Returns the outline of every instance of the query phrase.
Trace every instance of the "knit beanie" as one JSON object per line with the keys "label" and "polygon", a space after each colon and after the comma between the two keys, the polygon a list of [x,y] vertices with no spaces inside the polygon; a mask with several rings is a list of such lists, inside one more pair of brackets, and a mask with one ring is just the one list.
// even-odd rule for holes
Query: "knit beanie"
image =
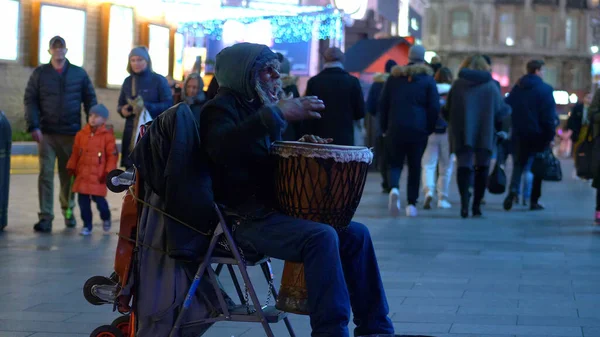
{"label": "knit beanie", "polygon": [[409,61],[415,63],[424,63],[425,61],[425,49],[423,46],[419,45],[413,45],[409,50]]}
{"label": "knit beanie", "polygon": [[93,113],[99,116],[105,118],[103,119],[108,119],[109,115],[109,110],[102,104],[96,104],[98,105],[94,105],[90,110],[90,113]]}
{"label": "knit beanie", "polygon": [[132,49],[129,55],[129,58],[136,56],[141,57],[147,61],[145,62],[150,62],[150,58],[148,50],[145,46],[137,46]]}

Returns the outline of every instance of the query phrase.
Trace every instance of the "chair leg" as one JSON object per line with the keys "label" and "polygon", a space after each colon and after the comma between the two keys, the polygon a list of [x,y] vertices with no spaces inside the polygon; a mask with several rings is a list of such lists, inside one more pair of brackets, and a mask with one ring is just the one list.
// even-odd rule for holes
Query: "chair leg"
{"label": "chair leg", "polygon": [[[278,296],[278,292],[273,283],[273,279],[272,277],[270,261],[267,261],[261,264],[261,268],[273,295],[274,301],[276,301]],[[283,320],[290,336],[290,337],[294,337],[296,336],[290,321],[288,317],[285,317]]]}
{"label": "chair leg", "polygon": [[199,267],[196,273],[193,281],[189,289],[183,304],[172,329],[168,337],[174,337],[178,336],[178,331],[183,321],[184,317],[192,302],[194,296],[196,292],[201,280],[204,273],[210,264],[210,258],[213,251],[217,243],[219,237],[221,233],[215,232],[212,238],[208,249],[203,261]]}
{"label": "chair leg", "polygon": [[[246,266],[240,258],[235,257],[238,261],[238,266],[243,279],[248,289],[249,294],[257,314],[261,320],[261,323],[266,333],[267,337],[274,337],[272,329],[267,321],[259,300],[251,281],[247,272]],[[236,249],[234,254],[239,256],[239,251],[238,253]]]}
{"label": "chair leg", "polygon": [[240,301],[242,305],[246,305],[246,300],[243,293],[236,275],[234,269],[232,265],[227,265],[227,267],[231,276],[233,282],[237,293],[239,297]]}
{"label": "chair leg", "polygon": [[215,270],[216,275],[219,276],[220,276],[221,271],[223,268],[223,264],[218,264]]}
{"label": "chair leg", "polygon": [[211,267],[207,269],[210,278],[218,300],[221,307],[221,309],[226,317],[229,318],[230,316],[229,308],[228,308],[220,288],[219,285],[216,274]]}

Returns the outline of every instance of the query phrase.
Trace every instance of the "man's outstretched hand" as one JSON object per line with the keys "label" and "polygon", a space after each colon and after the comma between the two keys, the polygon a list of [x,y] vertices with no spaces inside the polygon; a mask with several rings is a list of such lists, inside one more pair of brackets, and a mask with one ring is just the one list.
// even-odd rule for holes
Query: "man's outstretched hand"
{"label": "man's outstretched hand", "polygon": [[325,139],[317,136],[311,135],[304,135],[297,141],[302,142],[312,143],[323,144],[327,144],[333,142],[333,139],[331,138],[327,138]]}
{"label": "man's outstretched hand", "polygon": [[286,121],[300,121],[308,119],[316,119],[321,118],[321,114],[318,112],[325,108],[323,101],[314,96],[308,96],[291,99],[283,99],[278,102],[277,105],[281,111],[283,116]]}

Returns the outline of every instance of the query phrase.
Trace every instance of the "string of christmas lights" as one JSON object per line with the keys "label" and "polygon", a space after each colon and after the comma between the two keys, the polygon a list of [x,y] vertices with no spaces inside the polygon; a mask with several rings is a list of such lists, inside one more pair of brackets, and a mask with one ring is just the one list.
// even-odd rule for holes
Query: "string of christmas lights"
{"label": "string of christmas lights", "polygon": [[[273,37],[276,43],[288,43],[305,42],[310,40],[314,37],[320,39],[341,39],[343,31],[342,13],[334,10],[328,10],[323,12],[313,13],[305,13],[295,16],[286,16],[282,15],[259,17],[241,17],[234,20],[244,24],[250,24],[258,21],[269,20],[271,24]],[[223,20],[219,19],[200,22],[192,22],[180,24],[178,31],[185,34],[190,33],[196,35],[199,33],[211,39],[220,40],[223,32],[223,26],[227,20]],[[318,22],[318,29],[314,28]]]}

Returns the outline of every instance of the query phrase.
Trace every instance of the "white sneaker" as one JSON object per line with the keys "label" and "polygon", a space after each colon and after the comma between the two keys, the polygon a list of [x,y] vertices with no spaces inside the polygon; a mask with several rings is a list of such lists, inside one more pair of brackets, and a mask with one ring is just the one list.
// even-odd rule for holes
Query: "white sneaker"
{"label": "white sneaker", "polygon": [[452,207],[452,206],[447,200],[443,199],[441,200],[439,200],[437,206],[440,209],[451,209]]}
{"label": "white sneaker", "polygon": [[412,205],[408,205],[406,208],[406,215],[409,217],[416,217],[417,215],[417,210],[416,206]]}
{"label": "white sneaker", "polygon": [[397,188],[392,188],[389,194],[389,199],[388,208],[391,215],[395,217],[400,215],[401,203],[400,204],[399,189]]}
{"label": "white sneaker", "polygon": [[80,233],[80,235],[84,236],[88,236],[92,234],[92,230],[87,228],[88,227],[83,227]]}

